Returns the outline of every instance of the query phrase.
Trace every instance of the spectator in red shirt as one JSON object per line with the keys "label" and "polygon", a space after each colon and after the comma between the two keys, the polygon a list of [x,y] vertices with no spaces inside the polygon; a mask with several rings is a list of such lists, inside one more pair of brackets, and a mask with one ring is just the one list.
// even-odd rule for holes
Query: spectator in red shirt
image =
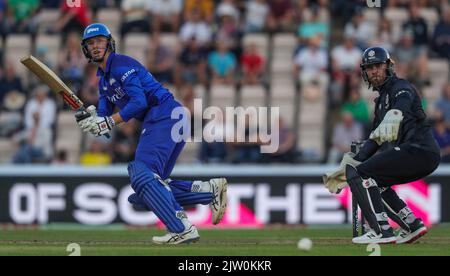
{"label": "spectator in red shirt", "polygon": [[253,43],[247,46],[244,53],[241,58],[241,62],[243,73],[243,81],[242,79],[243,84],[254,85],[260,84],[264,69],[264,59],[258,51],[257,44]]}
{"label": "spectator in red shirt", "polygon": [[64,41],[67,34],[71,32],[76,32],[81,34],[86,27],[91,23],[90,14],[89,8],[85,0],[80,0],[80,6],[75,6],[69,5],[70,1],[62,1],[60,8],[61,12],[61,16],[56,23],[52,31],[58,33],[62,33]]}

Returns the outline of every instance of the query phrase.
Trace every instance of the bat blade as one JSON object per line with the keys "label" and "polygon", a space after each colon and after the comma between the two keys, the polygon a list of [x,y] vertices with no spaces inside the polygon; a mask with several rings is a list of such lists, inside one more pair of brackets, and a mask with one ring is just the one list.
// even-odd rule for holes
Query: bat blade
{"label": "bat blade", "polygon": [[77,110],[83,108],[83,103],[71,90],[54,72],[43,63],[33,56],[31,55],[20,59],[21,63],[25,66],[38,77],[38,78],[55,92],[61,95],[66,103],[70,105],[72,109]]}

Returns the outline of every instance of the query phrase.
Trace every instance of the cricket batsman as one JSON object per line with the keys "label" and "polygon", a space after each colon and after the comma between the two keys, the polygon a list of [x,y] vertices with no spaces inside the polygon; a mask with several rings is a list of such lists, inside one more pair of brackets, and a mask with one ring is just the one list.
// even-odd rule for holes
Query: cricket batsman
{"label": "cricket batsman", "polygon": [[[375,91],[379,91],[379,96],[375,101],[375,114],[372,131],[369,138],[362,147],[358,154],[346,153],[342,161],[339,170],[323,176],[325,184],[331,193],[337,193],[348,184],[361,209],[371,229],[366,234],[352,239],[353,243],[361,244],[380,243],[411,243],[427,233],[427,229],[420,218],[417,218],[391,187],[397,184],[403,184],[421,179],[432,173],[438,167],[440,160],[440,150],[433,136],[417,90],[410,82],[397,77],[394,71],[394,63],[389,54],[383,47],[372,47],[365,50],[362,57],[361,70],[364,81]],[[388,216],[401,226],[401,230],[398,236],[394,235],[393,230],[388,222]],[[380,153],[375,154],[380,148]]]}
{"label": "cricket batsman", "polygon": [[[199,204],[209,204],[213,213],[213,224],[219,223],[225,212],[227,200],[227,182],[225,178],[212,179],[208,182],[196,181],[184,181],[170,180],[169,178],[178,157],[185,145],[185,141],[175,141],[171,133],[174,125],[188,118],[171,119],[172,110],[181,106],[174,98],[172,94],[157,81],[153,77],[139,62],[130,57],[116,53],[115,42],[108,28],[103,24],[96,23],[87,27],[84,32],[81,45],[83,53],[88,60],[98,66],[99,86],[99,98],[98,109],[93,106],[88,107],[85,112],[79,112],[75,115],[78,124],[81,129],[96,136],[109,134],[116,125],[134,118],[142,122],[142,132],[135,156],[135,160],[128,165],[128,171],[131,181],[131,185],[135,193],[128,198],[129,202],[152,211],[164,223],[168,230],[166,235],[153,237],[153,242],[160,244],[176,244],[193,242],[199,240],[199,234],[195,226],[190,223],[185,212],[181,206]],[[121,111],[114,113],[116,107]]]}

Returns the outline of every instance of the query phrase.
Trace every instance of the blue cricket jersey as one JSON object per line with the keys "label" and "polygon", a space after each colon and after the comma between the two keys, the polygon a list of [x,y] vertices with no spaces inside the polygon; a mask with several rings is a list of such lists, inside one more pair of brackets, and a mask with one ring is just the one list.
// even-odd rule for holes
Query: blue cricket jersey
{"label": "blue cricket jersey", "polygon": [[119,113],[125,122],[129,121],[132,118],[142,121],[150,108],[162,102],[173,95],[157,81],[154,78],[140,63],[131,57],[114,53],[111,53],[108,58],[105,72],[99,68],[96,75],[100,77],[99,86],[99,93],[98,116],[111,116],[116,106],[120,109]]}

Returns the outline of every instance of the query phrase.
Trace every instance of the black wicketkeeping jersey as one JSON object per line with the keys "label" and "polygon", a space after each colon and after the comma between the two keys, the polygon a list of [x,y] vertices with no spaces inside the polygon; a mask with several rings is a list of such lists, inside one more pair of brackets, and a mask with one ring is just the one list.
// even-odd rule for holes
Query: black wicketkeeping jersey
{"label": "black wicketkeeping jersey", "polygon": [[440,151],[436,141],[432,135],[431,126],[427,120],[427,117],[423,109],[420,96],[416,88],[409,82],[403,79],[393,76],[381,88],[379,92],[380,96],[375,99],[375,114],[372,131],[376,129],[379,125],[388,111],[392,109],[398,109],[402,111],[404,117],[399,130],[398,140],[392,143],[392,146],[397,146],[405,143],[409,143],[420,147],[420,148],[440,154]]}

